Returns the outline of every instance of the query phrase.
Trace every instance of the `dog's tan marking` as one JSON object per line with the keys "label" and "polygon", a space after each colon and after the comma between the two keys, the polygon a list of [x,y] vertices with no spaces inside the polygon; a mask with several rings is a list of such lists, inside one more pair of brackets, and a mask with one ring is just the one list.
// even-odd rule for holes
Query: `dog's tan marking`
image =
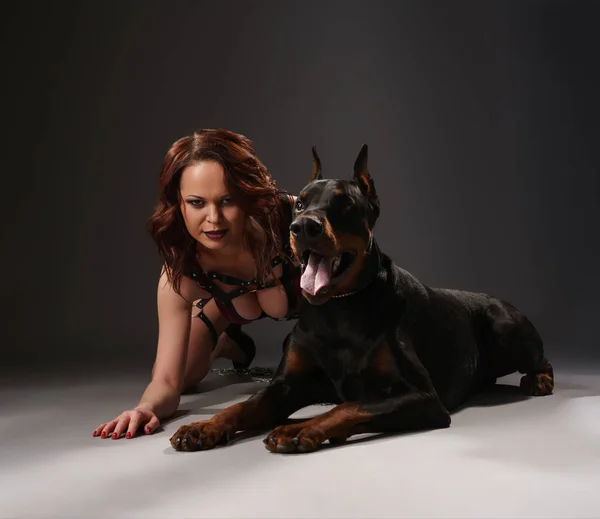
{"label": "dog's tan marking", "polygon": [[545,396],[553,393],[554,385],[554,379],[553,368],[547,361],[538,373],[532,374],[528,374],[522,377],[520,383],[520,387],[528,394],[534,396]]}

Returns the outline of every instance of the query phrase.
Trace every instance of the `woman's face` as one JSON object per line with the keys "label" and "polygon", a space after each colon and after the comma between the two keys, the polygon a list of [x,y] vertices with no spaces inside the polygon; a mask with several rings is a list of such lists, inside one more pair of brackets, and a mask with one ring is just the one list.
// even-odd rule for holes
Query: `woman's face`
{"label": "woman's face", "polygon": [[180,206],[186,227],[191,236],[207,249],[218,251],[229,249],[235,250],[241,246],[245,224],[245,214],[232,200],[225,185],[223,168],[218,162],[209,160],[200,162],[185,168],[182,172],[180,183],[181,204]]}

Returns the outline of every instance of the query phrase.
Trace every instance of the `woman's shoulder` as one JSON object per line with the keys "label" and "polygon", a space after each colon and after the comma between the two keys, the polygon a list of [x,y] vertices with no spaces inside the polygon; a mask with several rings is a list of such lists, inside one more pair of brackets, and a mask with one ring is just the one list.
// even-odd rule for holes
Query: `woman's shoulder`
{"label": "woman's shoulder", "polygon": [[184,302],[189,305],[198,299],[210,296],[210,293],[199,278],[195,270],[182,273],[175,289],[173,275],[169,268],[163,265],[160,276],[158,289],[160,297],[164,300],[171,300],[180,302]]}

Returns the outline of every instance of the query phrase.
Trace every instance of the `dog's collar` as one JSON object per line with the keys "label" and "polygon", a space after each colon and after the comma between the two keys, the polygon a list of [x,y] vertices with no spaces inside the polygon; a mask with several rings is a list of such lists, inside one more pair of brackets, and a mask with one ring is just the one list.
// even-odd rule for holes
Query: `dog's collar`
{"label": "dog's collar", "polygon": [[367,256],[367,263],[366,268],[363,269],[359,275],[359,279],[362,278],[363,282],[359,287],[352,291],[346,293],[338,294],[331,296],[331,299],[343,298],[351,296],[360,292],[368,286],[378,274],[380,267],[380,252],[374,238],[372,236],[366,252]]}
{"label": "dog's collar", "polygon": [[369,280],[369,283],[368,283],[362,287],[353,291],[345,293],[332,296],[331,295],[331,299],[343,298],[354,295],[355,294],[359,292],[364,288],[371,282]]}

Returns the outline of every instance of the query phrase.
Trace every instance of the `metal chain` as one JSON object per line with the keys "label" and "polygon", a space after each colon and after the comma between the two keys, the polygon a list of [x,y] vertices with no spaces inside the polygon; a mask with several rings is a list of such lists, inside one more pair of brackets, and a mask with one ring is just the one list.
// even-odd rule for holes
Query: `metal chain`
{"label": "metal chain", "polygon": [[250,376],[253,382],[268,383],[272,380],[273,372],[270,368],[266,368],[254,366],[248,369],[241,369],[229,368],[219,369],[215,368],[211,369],[211,372],[216,372],[220,376]]}
{"label": "metal chain", "polygon": [[[215,368],[211,369],[210,372],[216,373],[220,376],[250,376],[253,382],[266,383],[271,382],[273,374],[273,369],[255,366],[253,367],[244,369],[226,368],[221,369]],[[332,403],[323,402],[314,404],[324,406],[335,405]]]}

